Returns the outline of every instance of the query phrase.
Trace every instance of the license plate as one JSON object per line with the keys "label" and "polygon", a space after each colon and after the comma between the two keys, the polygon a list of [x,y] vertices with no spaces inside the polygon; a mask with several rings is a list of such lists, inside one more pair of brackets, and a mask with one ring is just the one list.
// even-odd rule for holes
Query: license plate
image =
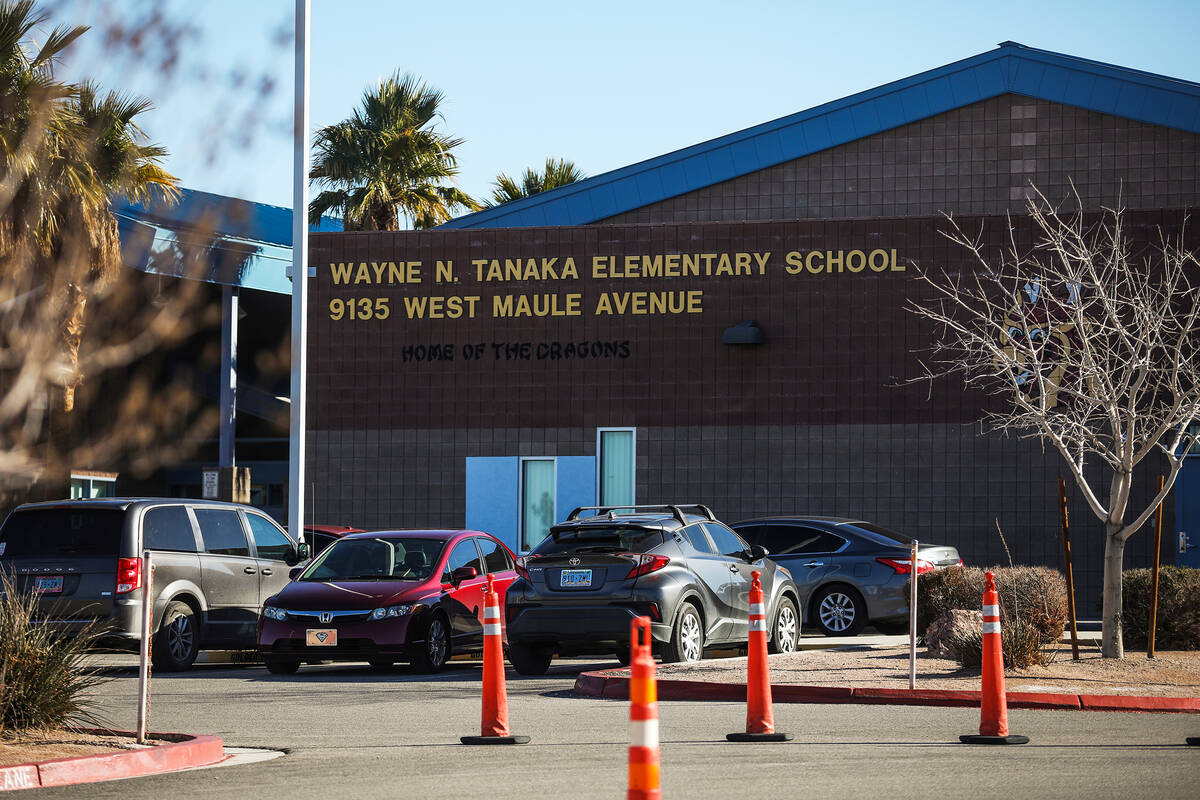
{"label": "license plate", "polygon": [[592,569],[581,569],[579,570],[562,570],[560,577],[560,587],[586,587],[591,585],[592,579]]}
{"label": "license plate", "polygon": [[34,591],[40,593],[61,593],[63,586],[63,576],[55,576],[53,577],[39,577],[35,578]]}
{"label": "license plate", "polygon": [[306,629],[306,644],[309,646],[337,646],[337,629]]}

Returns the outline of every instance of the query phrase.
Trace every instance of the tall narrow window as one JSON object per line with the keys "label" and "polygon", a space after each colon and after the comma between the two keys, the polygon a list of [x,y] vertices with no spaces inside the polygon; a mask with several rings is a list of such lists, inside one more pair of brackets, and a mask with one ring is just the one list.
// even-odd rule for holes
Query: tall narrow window
{"label": "tall narrow window", "polygon": [[600,505],[609,506],[631,505],[635,503],[635,429],[598,429],[598,497]]}
{"label": "tall narrow window", "polygon": [[555,461],[551,459],[537,459],[527,458],[521,460],[521,551],[529,551],[547,536],[555,518]]}

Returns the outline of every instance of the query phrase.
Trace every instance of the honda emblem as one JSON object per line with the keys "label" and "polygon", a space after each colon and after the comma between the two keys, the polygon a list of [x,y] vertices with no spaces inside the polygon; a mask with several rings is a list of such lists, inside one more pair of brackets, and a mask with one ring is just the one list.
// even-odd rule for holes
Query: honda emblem
{"label": "honda emblem", "polygon": [[327,624],[331,622],[333,617],[333,613],[325,611],[319,613],[319,619],[322,624]]}

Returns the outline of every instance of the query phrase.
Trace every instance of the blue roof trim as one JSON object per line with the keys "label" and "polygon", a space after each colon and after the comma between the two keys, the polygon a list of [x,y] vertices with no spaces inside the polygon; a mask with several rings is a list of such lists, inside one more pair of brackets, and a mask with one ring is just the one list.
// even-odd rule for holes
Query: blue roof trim
{"label": "blue roof trim", "polygon": [[1006,93],[1013,93],[1200,134],[1200,84],[1038,49],[1006,41],[994,50],[771,121],[524,199],[456,218],[440,228],[485,228],[586,224],[724,181]]}
{"label": "blue roof trim", "polygon": [[[173,244],[192,233],[211,241],[211,265],[202,279],[212,283],[225,284],[290,295],[293,286],[287,275],[292,263],[292,209],[182,188],[179,202],[173,205],[157,201],[145,204],[129,202],[123,198],[114,198],[113,209],[117,219],[123,257],[127,265],[145,272],[179,275],[178,259],[171,257]],[[323,216],[318,225],[310,225],[310,232],[342,231],[342,220]]]}

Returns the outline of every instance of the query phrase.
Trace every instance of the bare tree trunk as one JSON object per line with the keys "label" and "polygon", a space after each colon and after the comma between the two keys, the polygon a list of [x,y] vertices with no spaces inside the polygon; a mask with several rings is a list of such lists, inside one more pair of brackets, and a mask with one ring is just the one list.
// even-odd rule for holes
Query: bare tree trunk
{"label": "bare tree trunk", "polygon": [[1122,592],[1123,558],[1125,542],[1116,535],[1121,529],[1120,525],[1115,526],[1106,524],[1106,542],[1103,578],[1102,609],[1102,655],[1106,658],[1123,658],[1122,605]]}

